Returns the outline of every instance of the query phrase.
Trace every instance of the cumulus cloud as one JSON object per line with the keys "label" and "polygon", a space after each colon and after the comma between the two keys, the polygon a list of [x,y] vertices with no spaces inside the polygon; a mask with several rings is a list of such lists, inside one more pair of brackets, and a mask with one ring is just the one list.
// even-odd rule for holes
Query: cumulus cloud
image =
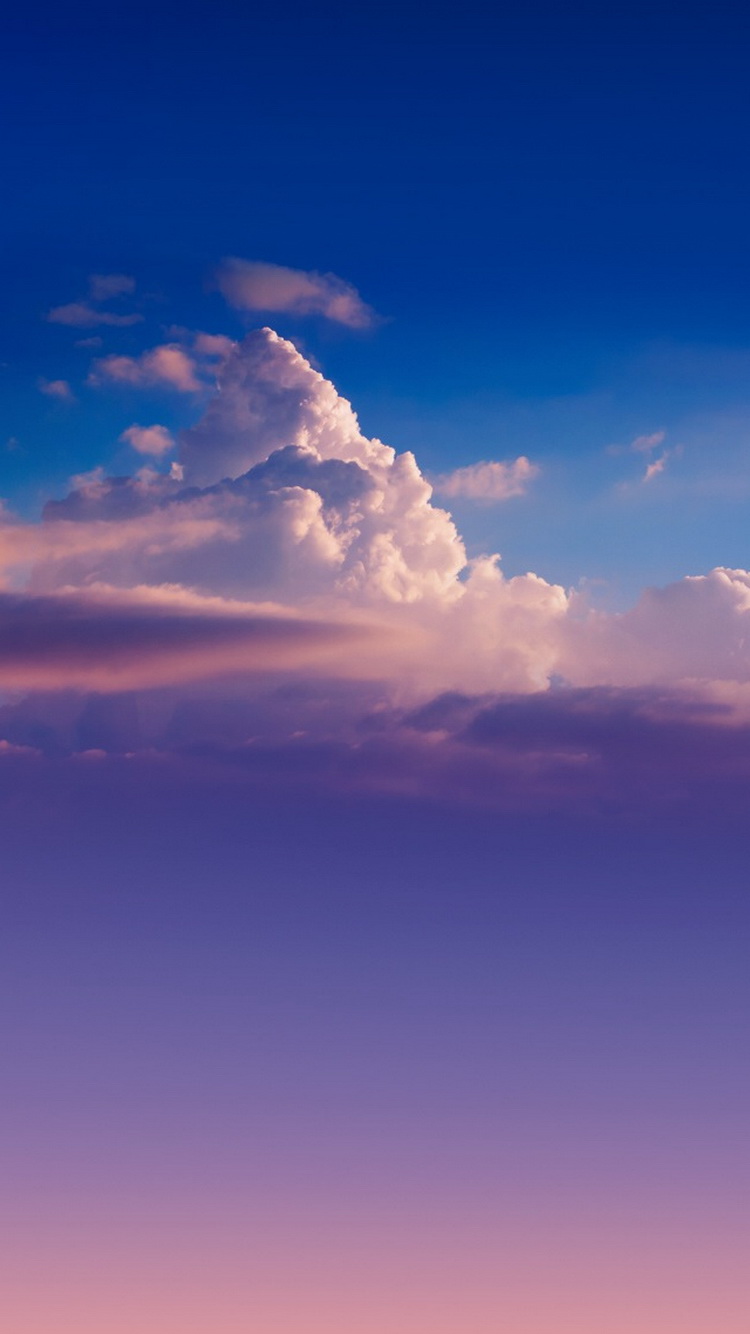
{"label": "cumulus cloud", "polygon": [[[220,532],[225,543],[238,536],[230,518],[219,517],[187,507],[165,516],[152,504],[157,485],[151,478],[122,479],[102,480],[100,470],[95,470],[60,508],[60,515],[40,524],[16,522],[6,514],[0,515],[0,587],[22,586],[53,592],[66,585],[86,585],[100,577],[99,573],[116,566],[121,587],[135,582],[138,567],[165,558],[167,553],[213,542]],[[176,484],[166,477],[162,482],[165,489]]]}
{"label": "cumulus cloud", "polygon": [[686,577],[666,587],[646,589],[632,609],[616,615],[590,611],[580,619],[573,617],[567,627],[561,660],[562,668],[571,681],[581,685],[610,684],[627,687],[651,683],[662,685],[685,686],[722,681],[743,684],[750,682],[750,573],[742,569],[717,568],[704,575]]}
{"label": "cumulus cloud", "polygon": [[525,456],[521,456],[511,461],[487,461],[461,467],[436,479],[435,490],[450,498],[463,498],[485,503],[495,503],[524,494],[532,480],[539,475],[540,469]]}
{"label": "cumulus cloud", "polygon": [[[103,584],[125,598],[135,589],[188,588],[198,598],[285,606],[291,616],[367,630],[365,645],[337,644],[332,677],[382,682],[385,703],[412,707],[444,690],[475,696],[547,692],[551,682],[567,682],[569,690],[677,690],[696,700],[721,702],[735,721],[750,697],[750,573],[723,569],[645,593],[635,608],[619,615],[603,614],[533,572],[507,579],[495,555],[471,561],[450,513],[434,503],[433,490],[413,458],[363,434],[353,408],[292,344],[266,328],[252,332],[240,343],[207,344],[204,355],[215,354],[217,387],[196,423],[178,438],[179,457],[167,475],[146,467],[130,477],[107,477],[101,468],[75,480],[69,495],[46,506],[41,524],[0,521],[0,576],[7,591],[22,589],[35,598],[88,597],[93,586]],[[129,432],[153,432],[157,427],[130,427]]]}
{"label": "cumulus cloud", "polygon": [[[231,517],[244,528],[245,547],[190,572],[201,580],[250,581],[265,579],[291,596],[325,592],[362,599],[369,596],[410,603],[426,595],[459,597],[458,575],[466,562],[465,551],[449,514],[431,504],[431,491],[412,455],[397,456],[394,450],[363,435],[350,404],[286,341],[266,329],[253,333],[229,355],[219,375],[218,390],[198,424],[180,437],[180,460],[188,486],[171,507],[176,512],[192,510]],[[162,503],[161,494],[154,494],[153,503]]]}
{"label": "cumulus cloud", "polygon": [[125,385],[140,389],[165,388],[181,393],[198,393],[206,386],[197,378],[198,367],[194,359],[178,344],[172,343],[158,346],[148,350],[137,357],[112,355],[96,360],[88,377],[88,382],[95,387],[110,385]]}
{"label": "cumulus cloud", "polygon": [[129,444],[137,453],[159,457],[173,449],[176,442],[167,428],[157,424],[147,427],[134,424],[121,433],[120,440]]}
{"label": "cumulus cloud", "polygon": [[38,381],[38,385],[40,392],[46,396],[61,402],[71,403],[75,402],[75,396],[68,380],[60,379],[49,380],[42,377]]}
{"label": "cumulus cloud", "polygon": [[216,271],[216,283],[220,292],[233,308],[243,311],[283,312],[299,316],[316,314],[353,329],[367,329],[377,322],[375,312],[362,300],[355,288],[335,275],[294,269],[273,264],[228,257]]}

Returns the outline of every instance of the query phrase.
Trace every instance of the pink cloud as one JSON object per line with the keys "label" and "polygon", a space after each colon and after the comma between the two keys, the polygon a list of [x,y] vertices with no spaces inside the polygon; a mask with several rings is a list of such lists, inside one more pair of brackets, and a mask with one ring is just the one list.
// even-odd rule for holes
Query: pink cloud
{"label": "pink cloud", "polygon": [[228,258],[220,266],[216,275],[217,286],[229,304],[242,311],[284,312],[300,316],[317,314],[353,329],[370,328],[377,320],[376,314],[361,298],[355,288],[335,275],[293,269],[273,264]]}
{"label": "pink cloud", "polygon": [[60,402],[71,403],[75,402],[75,396],[68,381],[62,379],[48,380],[44,378],[40,378],[38,382],[38,386],[41,393]]}
{"label": "pink cloud", "polygon": [[441,476],[435,481],[435,488],[439,493],[452,498],[459,497],[486,503],[496,503],[525,493],[531,481],[539,475],[540,469],[525,456],[520,456],[514,460],[507,462],[493,461],[481,462],[456,469],[452,473]]}
{"label": "pink cloud", "polygon": [[143,321],[143,316],[138,313],[123,314],[96,309],[87,302],[73,302],[51,309],[45,318],[50,322],[77,328],[83,328],[99,326],[128,327]]}
{"label": "pink cloud", "polygon": [[[143,468],[133,477],[107,477],[101,469],[75,480],[71,494],[47,505],[42,524],[0,523],[0,573],[8,585],[46,594],[103,583],[121,588],[187,586],[214,597],[265,600],[349,623],[362,618],[381,627],[383,645],[369,640],[367,662],[343,654],[336,671],[381,680],[394,695],[418,699],[441,690],[543,692],[555,676],[580,687],[677,687],[701,694],[726,688],[750,696],[749,573],[721,570],[645,595],[631,611],[620,615],[597,613],[563,588],[529,572],[508,579],[493,555],[470,560],[452,517],[438,505],[415,459],[365,435],[351,406],[291,343],[269,330],[257,330],[232,349],[217,372],[218,386],[195,426],[181,434],[179,466],[167,475]],[[451,485],[463,495],[505,497],[526,483],[535,465],[522,460],[471,465]],[[174,344],[136,358],[115,358],[115,381],[155,383],[164,372],[158,353],[187,354]],[[125,439],[134,440],[157,427],[131,427]],[[197,363],[187,358],[191,377]]]}
{"label": "pink cloud", "polygon": [[0,593],[0,684],[8,689],[121,691],[194,681],[227,673],[312,668],[334,659],[344,643],[365,637],[366,629],[293,615],[272,608],[199,597],[181,590],[131,590],[124,594],[114,589],[96,589],[43,597]]}
{"label": "pink cloud", "polygon": [[[171,552],[216,541],[232,542],[239,534],[231,515],[208,512],[207,507],[184,505],[162,514],[158,508],[135,508],[121,516],[97,517],[104,498],[110,493],[111,485],[100,468],[75,480],[79,484],[75,493],[84,517],[73,520],[63,516],[40,523],[22,523],[0,514],[0,586],[16,585],[25,578],[31,587],[54,591],[62,585],[87,584],[97,580],[106,563],[117,557],[122,582],[135,573],[137,559],[158,560]],[[165,477],[156,481],[135,478],[132,482],[136,503],[141,492],[146,497],[156,488],[176,488],[178,484]]]}
{"label": "pink cloud", "polygon": [[663,443],[666,437],[666,431],[660,430],[649,434],[641,435],[637,437],[631,442],[630,449],[635,452],[648,453]]}
{"label": "pink cloud", "polygon": [[138,424],[134,424],[121,433],[120,440],[128,444],[139,453],[158,457],[168,452],[175,447],[175,441],[168,429],[160,425],[153,425],[149,427],[142,427]]}
{"label": "pink cloud", "polygon": [[213,359],[223,361],[231,354],[236,346],[236,341],[227,336],[199,332],[194,335],[193,346],[196,355],[211,360]]}
{"label": "pink cloud", "polygon": [[648,464],[645,470],[642,480],[646,484],[665,470],[669,455],[666,453]]}
{"label": "pink cloud", "polygon": [[142,321],[143,317],[140,313],[121,313],[99,309],[101,302],[131,294],[135,288],[135,280],[126,274],[94,274],[88,279],[89,298],[58,306],[50,310],[46,317],[47,321],[77,328],[82,328],[99,326],[128,327]]}
{"label": "pink cloud", "polygon": [[104,301],[124,295],[132,294],[135,289],[135,280],[132,276],[120,273],[111,273],[109,274],[92,274],[89,278],[89,294],[92,300],[96,302]]}
{"label": "pink cloud", "polygon": [[112,355],[95,361],[89,376],[89,383],[97,387],[107,384],[122,384],[140,388],[167,387],[182,393],[195,393],[206,387],[197,378],[197,363],[187,352],[176,344],[165,344],[146,351],[138,357]]}

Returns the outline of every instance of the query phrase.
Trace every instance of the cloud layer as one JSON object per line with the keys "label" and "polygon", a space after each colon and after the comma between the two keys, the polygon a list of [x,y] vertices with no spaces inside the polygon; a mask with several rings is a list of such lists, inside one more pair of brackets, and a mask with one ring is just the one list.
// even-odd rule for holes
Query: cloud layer
{"label": "cloud layer", "polygon": [[335,659],[345,644],[366,637],[366,629],[295,616],[279,608],[206,598],[180,590],[134,589],[125,594],[117,590],[99,587],[83,592],[38,596],[0,593],[0,686],[6,689],[47,690],[82,690],[109,693],[179,684],[227,674],[312,669],[325,662],[335,672]]}
{"label": "cloud layer", "polygon": [[[439,773],[447,784],[464,772],[468,785],[515,783],[552,791],[567,783],[592,798],[604,771],[625,783],[631,736],[645,754],[668,740],[675,761],[682,744],[736,769],[742,762],[745,721],[750,715],[750,573],[722,568],[644,593],[633,609],[618,615],[601,613],[580,597],[531,573],[507,579],[495,555],[470,560],[451,515],[438,505],[414,458],[363,434],[352,407],[290,342],[263,328],[238,343],[204,334],[133,357],[98,361],[94,375],[142,388],[158,382],[206,394],[202,414],[176,441],[178,460],[167,475],[149,466],[132,476],[109,477],[100,468],[76,481],[68,495],[47,505],[40,523],[0,522],[0,686],[42,692],[170,691],[170,722],[151,736],[151,745],[194,744],[206,711],[183,693],[230,679],[242,722],[222,742],[224,757],[246,766],[248,731],[315,770],[324,751],[337,774],[358,773],[364,785],[410,773],[416,785]],[[471,465],[452,475],[457,494],[518,494],[534,471],[527,459]],[[162,426],[132,426],[123,437],[137,450],[157,458],[175,443]],[[204,373],[209,366],[217,384],[209,396]],[[294,677],[292,697],[282,684]],[[20,732],[5,739],[24,745]]]}

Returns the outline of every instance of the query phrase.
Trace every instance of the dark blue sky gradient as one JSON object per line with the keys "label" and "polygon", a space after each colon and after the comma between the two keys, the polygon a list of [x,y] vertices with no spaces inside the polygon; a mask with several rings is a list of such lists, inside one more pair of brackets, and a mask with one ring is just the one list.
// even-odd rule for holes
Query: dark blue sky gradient
{"label": "dark blue sky gradient", "polygon": [[748,191],[742,164],[747,150],[747,23],[737,11],[678,8],[525,6],[523,15],[490,6],[402,13],[397,6],[157,6],[127,6],[127,13],[32,8],[26,28],[16,14],[7,43],[4,92],[16,129],[5,147],[8,189],[3,225],[12,267],[25,264],[25,305],[30,280],[61,280],[59,266],[110,267],[115,260],[180,276],[235,251],[345,273],[389,315],[505,329],[565,330],[588,344],[654,335],[745,340]]}

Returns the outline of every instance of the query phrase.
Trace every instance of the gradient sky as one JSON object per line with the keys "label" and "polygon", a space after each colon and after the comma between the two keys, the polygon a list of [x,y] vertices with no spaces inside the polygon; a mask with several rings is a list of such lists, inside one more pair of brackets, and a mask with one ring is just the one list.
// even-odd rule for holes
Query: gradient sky
{"label": "gradient sky", "polygon": [[511,6],[147,4],[17,7],[4,29],[0,495],[0,1325],[11,1334],[743,1334],[748,1332],[748,804],[750,800],[750,402],[747,16],[726,5]]}

